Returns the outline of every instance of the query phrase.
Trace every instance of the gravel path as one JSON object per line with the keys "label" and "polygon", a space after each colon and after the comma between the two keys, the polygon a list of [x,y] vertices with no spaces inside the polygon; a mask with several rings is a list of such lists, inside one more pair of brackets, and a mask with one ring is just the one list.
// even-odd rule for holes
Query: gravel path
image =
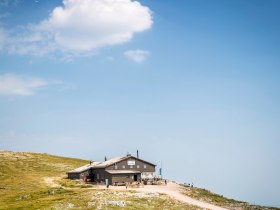
{"label": "gravel path", "polygon": [[[214,210],[226,210],[225,208],[219,207],[211,204],[196,200],[181,193],[180,194],[181,189],[179,185],[171,182],[166,185],[160,186],[162,185],[145,185],[144,187],[136,188],[127,188],[130,190],[142,192],[146,192],[161,193],[165,194],[179,201],[193,205],[198,206],[202,208]],[[124,187],[118,187],[110,186],[109,189],[112,190],[123,190],[126,188]],[[105,186],[101,186],[99,187],[103,189],[106,188]]]}

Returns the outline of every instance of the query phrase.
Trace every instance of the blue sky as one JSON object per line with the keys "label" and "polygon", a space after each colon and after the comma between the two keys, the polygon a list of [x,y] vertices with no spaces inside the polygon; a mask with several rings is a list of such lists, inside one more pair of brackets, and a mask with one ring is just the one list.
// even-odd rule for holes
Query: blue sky
{"label": "blue sky", "polygon": [[[186,1],[173,0],[161,1],[143,0],[139,4],[128,0],[108,2],[104,0],[55,1],[41,0],[36,1],[10,0],[0,0],[0,149],[7,150],[41,152],[87,159],[100,160],[105,156],[112,157],[139,150],[142,157],[159,165],[162,161],[164,174],[168,178],[197,185],[236,199],[244,200],[258,204],[279,206],[280,182],[279,148],[280,128],[280,24],[280,2],[276,0],[256,1],[257,0],[211,1],[190,0]],[[91,9],[83,11],[81,5]]]}

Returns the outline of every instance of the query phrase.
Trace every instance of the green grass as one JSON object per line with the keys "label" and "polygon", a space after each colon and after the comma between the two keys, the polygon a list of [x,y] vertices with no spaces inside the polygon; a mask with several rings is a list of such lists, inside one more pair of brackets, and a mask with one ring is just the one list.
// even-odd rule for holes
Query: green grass
{"label": "green grass", "polygon": [[71,158],[58,157],[46,154],[29,153],[2,151],[0,153],[0,209],[35,209],[48,207],[52,204],[64,199],[65,196],[70,197],[74,197],[76,192],[67,189],[51,187],[51,184],[46,183],[45,178],[54,177],[57,179],[61,179],[66,175],[65,172],[79,166],[87,163],[87,161]]}
{"label": "green grass", "polygon": [[[92,185],[85,184],[78,180],[70,180],[66,178],[66,172],[80,166],[88,163],[88,161],[79,159],[60,157],[46,154],[0,151],[0,209],[16,210],[49,209],[115,209],[132,210],[136,209],[143,210],[147,209],[158,210],[195,210],[200,208],[182,203],[172,199],[165,195],[158,194],[152,195],[128,190],[120,191],[98,190]],[[194,198],[232,209],[277,209],[272,208],[256,206],[226,198],[220,195],[215,194],[203,189],[195,188],[190,188],[184,185],[184,193]]]}
{"label": "green grass", "polygon": [[[0,151],[0,209],[18,210],[47,209],[122,209],[126,210],[139,209],[164,209],[168,210],[195,209],[199,208],[175,201],[164,195],[160,195],[149,197],[140,197],[136,192],[126,191],[119,191],[97,190],[91,185],[84,184],[80,181],[66,179],[66,172],[80,166],[88,163],[88,161],[71,158],[60,157],[46,154]],[[119,204],[124,205],[119,207]]]}
{"label": "green grass", "polygon": [[195,187],[191,187],[187,185],[182,185],[184,190],[184,194],[193,198],[196,199],[209,203],[219,206],[234,210],[238,209],[243,210],[252,210],[250,209],[259,210],[274,210],[278,209],[279,210],[279,208],[261,206],[253,205],[246,202],[238,201],[233,199],[227,198],[222,195],[217,194],[213,193],[208,190]]}

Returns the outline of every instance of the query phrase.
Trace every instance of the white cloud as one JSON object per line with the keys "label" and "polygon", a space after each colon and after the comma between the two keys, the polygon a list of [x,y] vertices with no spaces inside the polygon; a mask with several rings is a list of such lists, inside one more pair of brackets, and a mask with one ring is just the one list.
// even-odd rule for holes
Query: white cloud
{"label": "white cloud", "polygon": [[148,52],[150,51],[141,50],[137,49],[139,50],[129,50],[124,52],[124,55],[129,59],[135,62],[140,63],[146,60],[150,53]]}
{"label": "white cloud", "polygon": [[47,82],[41,79],[37,78],[32,78],[11,74],[2,74],[4,75],[0,75],[0,95],[14,95],[29,96],[34,94],[37,89],[43,87],[47,85]]}
{"label": "white cloud", "polygon": [[56,7],[50,14],[48,18],[35,25],[30,25],[15,34],[11,34],[7,46],[8,53],[25,54],[42,55],[59,52],[63,54],[81,55],[93,53],[98,48],[124,43],[130,41],[136,32],[142,32],[148,29],[152,26],[152,13],[149,8],[142,5],[137,1],[127,0],[63,0],[63,6]]}

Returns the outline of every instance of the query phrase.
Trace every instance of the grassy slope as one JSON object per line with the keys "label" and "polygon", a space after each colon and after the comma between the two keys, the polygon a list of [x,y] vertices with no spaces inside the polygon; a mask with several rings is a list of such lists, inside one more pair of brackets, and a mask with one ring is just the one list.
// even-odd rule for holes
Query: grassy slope
{"label": "grassy slope", "polygon": [[[65,172],[88,163],[88,161],[70,158],[59,157],[46,154],[29,153],[0,151],[0,209],[164,209],[168,210],[185,209],[198,209],[198,208],[175,201],[163,195],[148,196],[134,192],[126,191],[121,191],[115,192],[103,190],[97,190],[90,185],[86,185],[77,181],[67,180]],[[230,209],[277,209],[272,208],[250,205],[248,203],[232,200],[200,188],[191,188],[184,185],[184,193],[189,196],[213,204],[226,207]]]}
{"label": "grassy slope", "polygon": [[227,198],[221,195],[216,194],[209,191],[209,190],[193,187],[188,186],[186,185],[182,185],[184,190],[184,194],[193,198],[209,203],[219,206],[234,210],[240,210],[238,209],[247,210],[252,210],[250,209],[259,210],[274,210],[278,209],[279,210],[279,208],[268,207],[262,206],[253,205],[246,202],[239,201],[232,199]]}
{"label": "grassy slope", "polygon": [[54,189],[57,191],[56,196],[50,197],[48,192],[53,189],[46,184],[45,179],[47,177],[60,177],[65,175],[65,172],[73,168],[87,163],[87,161],[69,158],[58,157],[45,154],[25,153],[6,152],[0,152],[0,203],[0,208],[7,209],[15,208],[16,209],[34,208],[40,208],[45,207],[55,200],[60,198],[62,194],[71,194],[71,191],[62,189]]}
{"label": "grassy slope", "polygon": [[88,161],[70,158],[59,157],[45,154],[0,151],[0,209],[175,209],[198,209],[198,208],[175,201],[163,195],[150,196],[128,191],[115,192],[103,190],[96,190],[90,185],[85,185],[76,181],[67,180],[65,172],[69,170],[88,163]]}

